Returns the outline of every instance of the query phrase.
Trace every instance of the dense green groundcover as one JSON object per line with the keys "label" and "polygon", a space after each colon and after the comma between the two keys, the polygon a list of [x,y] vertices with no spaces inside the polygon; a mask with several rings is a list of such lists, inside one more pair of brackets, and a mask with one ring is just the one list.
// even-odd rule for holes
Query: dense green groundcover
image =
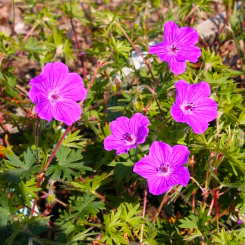
{"label": "dense green groundcover", "polygon": [[[245,122],[244,91],[244,20],[244,3],[228,0],[219,1],[227,10],[225,24],[213,44],[200,39],[197,45],[203,53],[196,64],[188,62],[185,72],[179,75],[172,73],[167,62],[163,62],[155,55],[148,54],[150,46],[163,41],[163,24],[170,20],[176,22],[179,27],[194,27],[201,22],[201,16],[204,12],[211,16],[216,14],[213,7],[216,1],[205,0],[147,1],[120,1],[114,7],[109,0],[102,2],[71,0],[12,0],[11,12],[13,25],[15,8],[21,9],[25,24],[30,30],[24,35],[15,32],[10,35],[0,31],[0,78],[1,86],[0,107],[1,145],[0,176],[0,244],[58,244],[150,244],[245,244],[245,196],[244,129]],[[24,59],[40,68],[29,73],[34,77],[38,75],[46,63],[60,61],[66,64],[71,70],[81,75],[88,93],[86,99],[82,103],[82,117],[69,128],[62,122],[40,120],[28,95],[30,77],[24,77],[17,70],[18,62]],[[148,154],[153,141],[161,141],[173,146],[178,144],[187,146],[190,152],[189,160],[186,165],[192,177],[186,187],[175,185],[166,193],[156,196],[149,193],[147,180],[133,172],[134,164]],[[217,118],[210,123],[204,134],[195,134],[190,126],[173,120],[170,111],[176,96],[174,83],[182,79],[191,84],[206,82],[211,86],[211,97],[218,105]],[[116,151],[105,151],[104,140],[110,133],[110,122],[121,116],[131,117],[137,112],[147,116],[150,122],[148,135],[145,142],[126,153],[116,156]],[[240,69],[223,65],[217,46],[221,46],[228,41],[232,43]],[[89,73],[86,66],[88,59],[93,66]],[[136,53],[141,51],[145,60]],[[18,133],[10,132],[13,126]]]}

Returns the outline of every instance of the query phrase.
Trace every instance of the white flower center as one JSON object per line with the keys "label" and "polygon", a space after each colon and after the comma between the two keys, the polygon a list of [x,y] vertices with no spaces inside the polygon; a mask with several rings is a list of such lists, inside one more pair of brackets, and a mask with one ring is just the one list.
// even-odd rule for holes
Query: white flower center
{"label": "white flower center", "polygon": [[58,101],[60,97],[59,93],[53,91],[49,93],[48,98],[52,104],[57,101]]}
{"label": "white flower center", "polygon": [[172,45],[168,47],[169,55],[176,55],[178,53],[179,49],[174,43],[173,45]]}
{"label": "white flower center", "polygon": [[188,114],[192,112],[192,110],[193,112],[195,108],[195,104],[193,103],[183,103],[181,106],[181,108],[183,112]]}

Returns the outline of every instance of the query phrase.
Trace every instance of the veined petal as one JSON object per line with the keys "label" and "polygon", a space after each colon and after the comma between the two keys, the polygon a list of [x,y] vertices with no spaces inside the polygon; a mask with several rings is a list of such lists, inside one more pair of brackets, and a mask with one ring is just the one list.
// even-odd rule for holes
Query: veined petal
{"label": "veined petal", "polygon": [[198,134],[202,134],[207,130],[208,126],[208,122],[204,120],[202,119],[204,118],[199,117],[193,113],[191,114],[186,114],[186,123],[190,126],[191,126],[194,132],[194,133]]}
{"label": "veined petal", "polygon": [[171,45],[177,42],[179,34],[179,28],[176,24],[176,23],[172,21],[169,21],[164,24],[164,35],[163,42],[167,45]]}
{"label": "veined petal", "polygon": [[153,142],[150,148],[149,155],[152,158],[156,159],[156,164],[160,164],[167,163],[169,158],[169,154],[170,156],[172,152],[172,150],[171,146],[163,142],[159,141],[160,142],[154,141],[156,142]]}
{"label": "veined petal", "polygon": [[169,186],[167,183],[167,178],[162,176],[157,176],[159,177],[149,178],[147,179],[149,188],[149,192],[154,195],[159,195],[164,193],[171,189],[172,186]]}
{"label": "veined petal", "polygon": [[144,156],[140,161],[136,162],[134,166],[133,171],[134,172],[145,178],[150,178],[156,176],[158,172],[158,166],[156,162],[153,157],[148,156]]}
{"label": "veined petal", "polygon": [[195,101],[201,98],[210,96],[211,92],[210,86],[207,82],[201,81],[200,83],[196,84],[192,84],[188,87],[187,96],[186,94],[187,102],[190,103],[195,103]]}
{"label": "veined petal", "polygon": [[206,121],[209,122],[213,120],[217,117],[217,110],[218,106],[216,102],[213,99],[209,98],[202,98],[198,100],[197,99],[194,112],[198,117],[202,118]]}
{"label": "veined petal", "polygon": [[124,143],[124,141],[117,138],[113,135],[111,135],[107,136],[104,140],[104,149],[107,149],[105,150],[110,151],[116,149],[120,147],[122,147],[122,146]]}
{"label": "veined petal", "polygon": [[49,88],[53,89],[59,87],[61,84],[64,77],[69,71],[67,66],[61,62],[56,62],[54,63],[47,63],[44,67],[42,72],[41,75],[45,75],[47,78]]}
{"label": "veined petal", "polygon": [[129,123],[129,119],[126,117],[122,116],[118,118],[115,121],[111,122],[110,127],[112,134],[116,137],[121,139],[123,134],[128,133],[130,133]]}
{"label": "veined petal", "polygon": [[198,41],[198,35],[197,31],[193,28],[185,27],[181,27],[179,30],[179,34],[177,42],[178,46],[183,47],[189,47],[196,44]]}
{"label": "veined petal", "polygon": [[170,110],[171,114],[171,115],[176,122],[182,122],[182,123],[186,122],[185,115],[181,109],[179,105],[177,105],[174,103]]}
{"label": "veined petal", "polygon": [[198,59],[201,55],[201,51],[198,47],[194,46],[190,47],[186,47],[182,48],[181,47],[178,53],[176,58],[178,59],[176,60],[183,61],[187,60],[193,63],[195,63],[199,60]]}
{"label": "veined petal", "polygon": [[149,52],[150,54],[154,54],[158,55],[159,58],[163,61],[168,61],[169,57],[168,59],[169,53],[168,55],[169,51],[167,49],[166,44],[165,46],[164,42],[162,42],[156,45],[152,46],[149,47]]}
{"label": "veined petal", "polygon": [[63,77],[62,81],[58,82],[60,83],[58,88],[57,89],[59,90],[59,94],[62,95],[63,98],[70,99],[76,101],[85,100],[86,96],[87,93],[85,88],[84,87],[83,81],[81,77],[76,73],[68,73]]}
{"label": "veined petal", "polygon": [[182,145],[176,145],[172,147],[172,154],[169,160],[170,166],[171,169],[175,170],[175,168],[177,168],[181,167],[188,162],[188,159],[190,152],[186,146]]}
{"label": "veined petal", "polygon": [[189,85],[185,80],[179,80],[179,81],[175,83],[176,91],[176,104],[182,104],[182,102],[186,100],[186,96]]}
{"label": "veined petal", "polygon": [[47,97],[41,94],[37,94],[37,104],[35,108],[35,110],[38,114],[40,118],[49,121],[51,121],[53,117],[53,113],[54,113],[52,104],[50,102]]}
{"label": "veined petal", "polygon": [[147,127],[149,124],[150,123],[148,118],[140,113],[135,113],[131,118],[129,123],[129,127],[130,133],[133,133],[134,136],[137,136],[140,129],[140,128],[145,127]]}
{"label": "veined petal", "polygon": [[144,143],[148,134],[149,130],[148,127],[144,126],[142,127],[140,127],[138,131],[137,136],[136,135],[137,140],[136,140],[138,144]]}
{"label": "veined petal", "polygon": [[70,125],[74,122],[80,119],[82,111],[80,105],[76,102],[72,100],[68,99],[62,99],[61,101],[57,100],[54,107],[54,118],[59,121],[63,121],[65,124]]}
{"label": "veined petal", "polygon": [[178,184],[183,185],[181,186],[186,186],[189,181],[190,177],[190,175],[189,170],[185,167],[180,167],[178,168],[177,168],[169,175],[167,180],[167,184],[172,186]]}
{"label": "veined petal", "polygon": [[30,91],[29,92],[29,97],[33,103],[37,103],[37,94],[41,94],[46,95],[47,98],[48,96],[49,89],[48,84],[47,77],[42,75],[40,75],[36,77],[32,79],[31,78],[30,84],[32,87]]}
{"label": "veined petal", "polygon": [[172,58],[169,61],[170,68],[173,73],[176,74],[180,74],[184,73],[184,72],[186,68],[186,62],[184,61],[178,61],[176,57],[174,56],[169,56]]}

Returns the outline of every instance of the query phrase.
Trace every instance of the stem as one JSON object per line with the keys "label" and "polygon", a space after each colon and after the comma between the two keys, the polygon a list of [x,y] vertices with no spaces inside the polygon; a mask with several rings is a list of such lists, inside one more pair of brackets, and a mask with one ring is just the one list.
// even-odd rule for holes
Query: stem
{"label": "stem", "polygon": [[12,22],[13,20],[12,29],[13,35],[17,34],[15,32],[15,0],[12,0],[12,6],[13,18]]}
{"label": "stem", "polygon": [[[194,191],[192,195],[192,207],[193,205],[192,211],[194,214],[195,206],[195,199],[196,191]],[[189,165],[191,166],[191,175],[193,178],[194,174],[194,164]]]}
{"label": "stem", "polygon": [[155,141],[158,133],[161,128],[172,118],[170,117],[166,119],[162,124],[158,126],[153,138],[153,141]]}
{"label": "stem", "polygon": [[208,216],[212,215],[211,214],[214,203],[214,198],[212,198],[210,206],[209,211],[207,215]]}
{"label": "stem", "polygon": [[[218,190],[216,189],[215,188],[214,195],[215,208],[216,218],[216,222],[217,234],[219,230],[219,221],[218,206],[218,199],[217,201],[218,197],[217,199]],[[214,188],[218,187],[217,186],[216,180],[214,183]],[[215,175],[217,175],[217,168],[215,168]]]}
{"label": "stem", "polygon": [[[74,35],[76,46],[79,51],[79,57],[81,64],[83,72],[83,75],[84,79],[88,80],[87,79],[87,75],[86,70],[84,66],[84,55],[81,55],[80,52],[80,47],[79,42],[77,38],[77,36],[73,22],[72,18],[70,18],[70,20],[72,28]],[[70,3],[71,5],[71,0]]]}
{"label": "stem", "polygon": [[168,199],[168,192],[167,192],[162,200],[162,201],[157,211],[157,212],[154,217],[152,221],[154,223],[156,219],[161,211],[163,206],[166,202]]}
{"label": "stem", "polygon": [[235,34],[231,27],[228,29],[231,30],[234,41],[235,46],[236,48],[238,57],[241,63],[241,70],[244,71],[243,63],[242,59],[240,55],[238,44],[236,39]]}
{"label": "stem", "polygon": [[[145,187],[144,192],[143,206],[142,215],[142,219],[146,218],[145,217],[146,206],[147,198],[147,187]],[[144,224],[141,224],[141,228],[140,239],[140,244],[142,244],[143,238]]]}
{"label": "stem", "polygon": [[[42,171],[39,175],[37,183],[37,188],[39,188],[41,183],[41,181],[44,175],[46,170],[50,164],[55,155],[59,148],[63,140],[69,131],[72,125],[68,126],[65,132],[59,141],[57,145],[54,150],[45,166]],[[31,218],[33,215],[36,204],[37,199],[35,199],[33,205],[31,212]]]}
{"label": "stem", "polygon": [[36,127],[35,134],[35,138],[36,152],[37,160],[37,164],[39,164],[39,158],[38,143],[38,128],[40,120],[39,116],[38,118],[37,116]]}
{"label": "stem", "polygon": [[124,34],[135,50],[143,60],[144,62],[147,66],[149,70],[153,80],[156,85],[158,85],[158,84],[152,72],[149,61],[145,59],[141,53],[130,38],[127,34],[123,27],[121,26],[119,22],[115,23],[118,25]]}
{"label": "stem", "polygon": [[[30,36],[37,26],[37,23],[34,24],[34,25],[26,35],[23,39],[23,41],[24,43],[29,36]],[[21,51],[20,50],[20,52],[21,52]]]}
{"label": "stem", "polygon": [[[102,65],[99,64],[98,67],[97,67],[95,72],[87,88],[87,95],[90,90],[93,82],[94,81],[97,74],[99,70]],[[82,105],[84,101],[82,101],[78,104]]]}
{"label": "stem", "polygon": [[173,188],[177,193],[178,191],[178,195],[179,193],[180,195],[185,201],[185,202],[189,204],[189,206],[193,208],[196,213],[198,211],[194,208],[196,207],[193,207],[189,200],[179,191],[178,190],[174,185]]}

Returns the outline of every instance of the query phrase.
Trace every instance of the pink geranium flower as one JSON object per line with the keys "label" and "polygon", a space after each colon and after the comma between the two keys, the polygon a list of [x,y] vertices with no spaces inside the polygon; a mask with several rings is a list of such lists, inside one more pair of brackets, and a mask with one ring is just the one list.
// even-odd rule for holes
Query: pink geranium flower
{"label": "pink geranium flower", "polygon": [[173,147],[161,141],[158,142],[154,141],[150,148],[149,155],[144,157],[134,165],[133,172],[138,174],[147,179],[150,194],[159,195],[166,192],[171,189],[172,186],[179,184],[185,187],[189,181],[190,177],[189,172],[187,168],[182,166],[188,162],[188,158],[190,153],[187,147],[183,145],[176,145]]}
{"label": "pink geranium flower", "polygon": [[104,141],[104,147],[107,151],[116,150],[116,155],[127,152],[132,148],[136,148],[138,143],[139,144],[144,143],[149,131],[148,127],[149,123],[149,121],[147,117],[139,113],[135,113],[130,119],[126,117],[122,116],[116,119],[115,121],[111,122],[110,127],[112,134],[112,135],[107,136]]}
{"label": "pink geranium flower", "polygon": [[38,114],[40,118],[45,120],[50,121],[54,118],[59,121],[62,121],[68,125],[70,125],[74,122],[80,119],[82,111],[80,105],[75,101],[85,100],[87,92],[84,86],[82,78],[76,73],[69,73],[68,67],[64,64],[60,62],[56,62],[54,63],[49,63],[45,65],[41,74],[35,78],[31,79],[30,84],[32,87],[29,92],[29,96],[32,102],[36,104],[35,110]]}
{"label": "pink geranium flower", "polygon": [[180,79],[175,85],[177,91],[176,98],[175,102],[171,108],[171,114],[174,120],[178,122],[186,123],[193,128],[194,133],[198,134],[202,134],[207,130],[208,126],[208,122],[214,120],[217,116],[217,111],[218,105],[213,99],[209,98],[211,91],[209,84],[203,81],[198,84],[193,84],[189,85],[186,81]]}
{"label": "pink geranium flower", "polygon": [[161,60],[169,63],[171,71],[176,74],[180,74],[184,72],[186,68],[186,61],[189,61],[193,63],[197,62],[199,57],[201,56],[201,51],[198,47],[194,46],[198,41],[198,35],[197,31],[193,28],[185,27],[179,28],[173,21],[169,21],[164,24],[164,37],[162,42],[156,45],[148,47],[150,54],[156,54]]}

